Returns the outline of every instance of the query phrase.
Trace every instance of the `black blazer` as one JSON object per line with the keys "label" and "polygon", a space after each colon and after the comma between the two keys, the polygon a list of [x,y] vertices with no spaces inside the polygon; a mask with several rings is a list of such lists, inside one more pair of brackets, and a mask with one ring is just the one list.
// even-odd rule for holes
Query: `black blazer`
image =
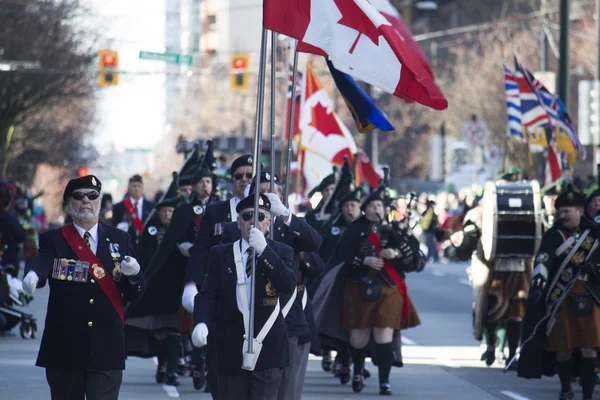
{"label": "black blazer", "polygon": [[230,200],[224,200],[208,205],[202,220],[198,233],[194,242],[194,246],[190,250],[190,256],[187,263],[184,284],[191,282],[195,282],[199,288],[201,287],[206,275],[207,267],[207,263],[210,247],[221,243],[222,227],[231,222]]}
{"label": "black blazer", "polygon": [[[242,351],[245,332],[242,315],[237,306],[237,276],[233,253],[233,243],[213,246],[209,251],[207,276],[199,293],[196,297],[194,311],[196,324],[203,322],[209,326],[210,340],[215,340],[214,347],[218,355],[217,370],[218,375],[234,376],[242,373]],[[255,320],[254,336],[257,335],[273,310],[280,292],[291,292],[295,287],[295,278],[291,268],[293,257],[293,250],[287,245],[267,240],[267,246],[261,255],[257,258]],[[276,321],[263,342],[263,348],[258,360],[255,370],[261,370],[273,368],[281,368],[289,365],[287,326],[280,312]],[[274,293],[267,293],[267,278],[276,289]]]}
{"label": "black blazer", "polygon": [[[42,287],[49,281],[50,293],[44,331],[36,366],[69,370],[79,370],[89,368],[101,370],[123,370],[125,366],[125,350],[124,329],[121,320],[109,299],[89,272],[87,282],[83,283],[70,282],[51,278],[55,258],[79,259],[69,246],[60,229],[55,229],[40,235],[39,254],[27,264],[25,272],[34,271],[40,276],[38,287]],[[119,262],[127,255],[134,256],[129,235],[121,230],[99,223],[97,256],[106,270],[106,276],[102,279],[112,279],[112,271],[116,267],[109,248],[110,243],[119,245]],[[124,303],[142,294],[146,283],[141,271],[136,284],[132,284],[128,278],[123,275],[120,282],[116,282]]]}
{"label": "black blazer", "polygon": [[[113,206],[113,211],[112,226],[116,227],[119,223],[124,221],[129,223],[129,227],[128,232],[134,241],[139,236],[135,227],[132,223],[123,201],[118,203]],[[142,216],[140,217],[141,221],[145,224],[151,212],[154,207],[154,203],[149,201],[144,197],[142,208]]]}
{"label": "black blazer", "polygon": [[[309,225],[304,219],[292,215],[289,228],[280,217],[276,219],[274,225],[274,233],[271,238],[279,243],[285,244],[289,246],[294,250],[293,269],[295,278],[299,276],[300,262],[300,252],[310,253],[311,252],[316,252],[321,244],[322,239],[316,230]],[[298,293],[294,302],[286,318],[289,337],[297,337],[309,333],[309,328],[304,311],[302,308],[302,293]],[[240,239],[240,232],[236,223],[228,223],[224,229],[222,243],[231,242]],[[282,293],[281,300],[282,307],[287,303],[293,292]]]}

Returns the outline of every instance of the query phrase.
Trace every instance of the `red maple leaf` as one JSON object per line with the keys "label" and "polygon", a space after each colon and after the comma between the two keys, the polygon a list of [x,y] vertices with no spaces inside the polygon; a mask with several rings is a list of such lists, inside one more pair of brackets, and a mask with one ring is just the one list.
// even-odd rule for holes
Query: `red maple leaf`
{"label": "red maple leaf", "polygon": [[332,134],[342,135],[341,129],[337,121],[334,116],[333,112],[327,110],[321,103],[317,103],[313,109],[313,117],[309,125],[313,126],[316,130],[320,132],[325,136]]}
{"label": "red maple leaf", "polygon": [[357,38],[351,48],[349,53],[353,53],[355,47],[361,35],[365,35],[377,46],[379,45],[378,40],[381,33],[375,25],[355,2],[354,0],[333,0],[343,17],[338,22],[338,24],[351,28],[359,32]]}

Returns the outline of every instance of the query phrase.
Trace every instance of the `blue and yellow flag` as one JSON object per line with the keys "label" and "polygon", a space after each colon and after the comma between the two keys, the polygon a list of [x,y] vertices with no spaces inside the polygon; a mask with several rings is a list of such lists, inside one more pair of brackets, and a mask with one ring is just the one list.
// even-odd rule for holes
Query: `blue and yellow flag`
{"label": "blue and yellow flag", "polygon": [[377,107],[372,100],[351,76],[334,68],[331,62],[327,60],[327,64],[337,87],[349,108],[356,123],[358,131],[364,134],[375,129],[379,129],[385,131],[391,131],[395,129],[390,123],[385,116]]}

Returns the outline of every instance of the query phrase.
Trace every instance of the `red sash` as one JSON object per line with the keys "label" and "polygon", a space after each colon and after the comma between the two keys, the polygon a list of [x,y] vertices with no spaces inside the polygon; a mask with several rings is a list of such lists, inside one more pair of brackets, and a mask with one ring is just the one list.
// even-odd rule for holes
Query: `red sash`
{"label": "red sash", "polygon": [[[409,316],[410,311],[409,310],[409,299],[407,291],[407,287],[404,281],[400,276],[394,267],[388,260],[384,259],[384,269],[394,282],[396,285],[399,291],[404,298],[402,314],[402,318],[406,320]],[[373,232],[371,232],[368,237],[369,241],[374,245],[376,254],[379,255],[381,248],[380,240],[378,236]]]}
{"label": "red sash", "polygon": [[124,200],[124,204],[128,213],[130,216],[138,234],[139,235],[143,234],[144,227],[143,223],[140,219],[138,215],[137,209],[133,205],[130,198],[127,196]]}
{"label": "red sash", "polygon": [[197,216],[196,218],[195,216],[194,223],[197,229],[200,229],[201,222],[202,220],[202,216]]}
{"label": "red sash", "polygon": [[122,302],[121,295],[111,275],[105,270],[100,261],[87,245],[74,226],[71,224],[62,226],[62,231],[64,238],[80,260],[90,263],[89,270],[96,279],[97,283],[109,299],[124,324],[124,307]]}

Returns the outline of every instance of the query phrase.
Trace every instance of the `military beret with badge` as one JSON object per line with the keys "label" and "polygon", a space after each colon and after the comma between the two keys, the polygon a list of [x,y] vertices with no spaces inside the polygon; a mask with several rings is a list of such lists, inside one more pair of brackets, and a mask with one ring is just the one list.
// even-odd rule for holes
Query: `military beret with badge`
{"label": "military beret with badge", "polygon": [[352,201],[354,201],[360,203],[361,200],[363,195],[363,191],[362,187],[359,187],[344,196],[340,201],[340,207],[345,203]]}
{"label": "military beret with badge", "polygon": [[[264,172],[261,172],[260,180],[260,184],[266,183],[270,183],[271,181],[271,177],[273,177],[274,184],[280,185],[280,182],[279,178],[277,174],[271,174],[271,173],[267,171],[262,171]],[[256,185],[256,177],[254,177],[249,189],[249,193],[254,193],[254,192]]]}
{"label": "military beret with badge", "polygon": [[206,178],[212,178],[212,174],[210,170],[206,167],[203,167],[195,173],[191,178],[191,184],[193,185],[200,181],[201,179]]}
{"label": "military beret with badge", "polygon": [[63,194],[63,200],[65,201],[72,195],[74,191],[82,189],[91,189],[101,192],[102,185],[99,179],[93,175],[89,175],[79,178],[71,179],[68,183]]}
{"label": "military beret with badge", "polygon": [[252,167],[253,165],[253,159],[252,155],[243,155],[234,160],[230,169],[232,177],[233,176],[238,168],[245,166],[249,166]]}
{"label": "military beret with badge", "polygon": [[[251,208],[254,208],[255,202],[255,194],[251,194],[239,202],[236,207],[236,210],[239,214],[243,210]],[[259,201],[258,208],[265,211],[270,212],[271,204],[267,196],[260,194],[259,197]]]}
{"label": "military beret with badge", "polygon": [[558,209],[564,207],[573,207],[584,208],[586,204],[586,200],[585,196],[581,193],[574,191],[572,187],[570,187],[558,196],[555,201],[555,207],[558,211]]}

